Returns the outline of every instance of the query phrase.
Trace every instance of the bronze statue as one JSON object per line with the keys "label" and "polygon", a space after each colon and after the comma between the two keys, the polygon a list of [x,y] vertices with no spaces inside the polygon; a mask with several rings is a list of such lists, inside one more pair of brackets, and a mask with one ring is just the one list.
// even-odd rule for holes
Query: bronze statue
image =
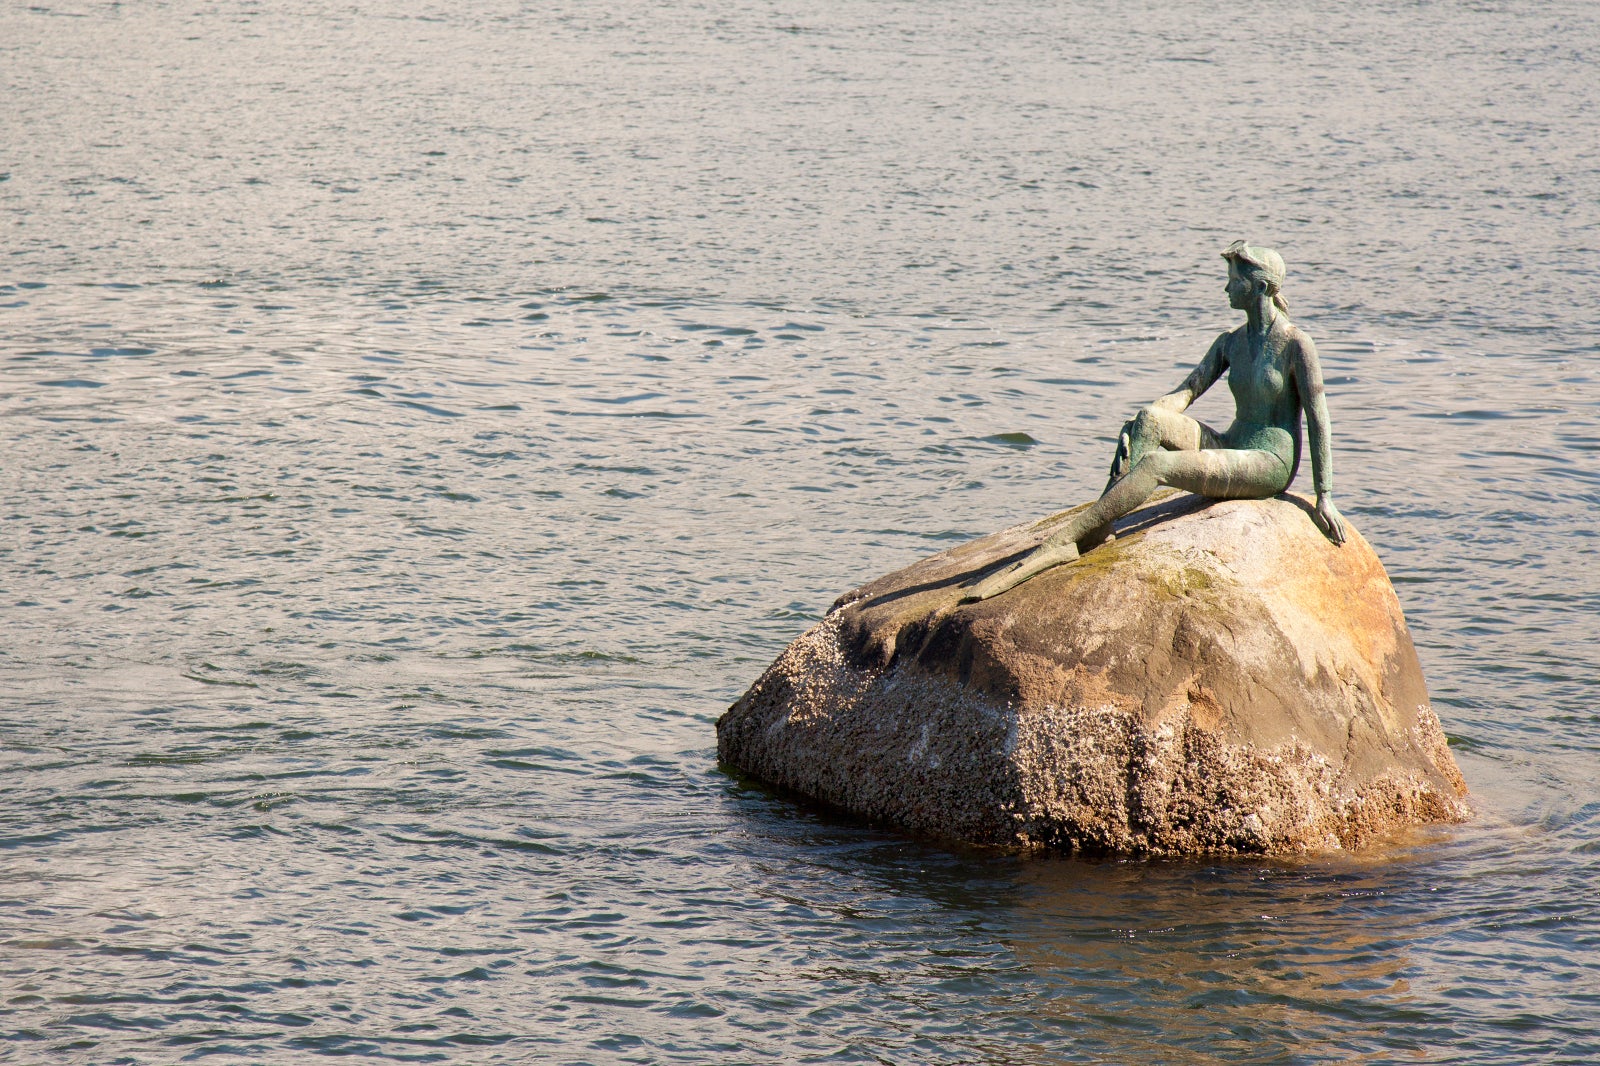
{"label": "bronze statue", "polygon": [[[1281,291],[1286,269],[1279,253],[1239,240],[1220,253],[1228,261],[1227,293],[1231,307],[1246,312],[1247,323],[1219,336],[1179,388],[1146,407],[1123,427],[1106,488],[1101,497],[1014,565],[972,584],[963,600],[981,600],[998,595],[1047,570],[1069,562],[1108,537],[1112,521],[1138,508],[1160,486],[1170,486],[1213,499],[1262,499],[1285,491],[1297,471],[1301,452],[1300,419],[1303,410],[1310,440],[1317,522],[1332,542],[1344,543],[1344,524],[1331,498],[1332,481],[1327,408],[1319,363],[1311,338],[1290,321]],[[1223,434],[1182,413],[1226,372],[1236,406],[1235,421]]]}

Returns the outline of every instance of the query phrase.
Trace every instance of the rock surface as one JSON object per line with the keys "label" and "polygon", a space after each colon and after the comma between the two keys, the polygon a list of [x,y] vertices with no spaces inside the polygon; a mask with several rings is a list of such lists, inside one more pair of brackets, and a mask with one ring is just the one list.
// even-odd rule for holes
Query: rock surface
{"label": "rock surface", "polygon": [[795,641],[716,725],[722,762],[761,780],[873,820],[938,838],[1009,849],[1172,855],[1217,852],[1286,853],[1359,846],[1411,826],[1466,819],[1466,788],[1431,707],[1417,657],[1392,586],[1372,549],[1352,527],[1343,547],[1327,542],[1299,497],[1223,502],[1171,494],[1118,522],[1116,539],[993,600],[959,604],[964,580],[1040,542],[1071,512],[1004,531],[931,557],[845,594],[819,624]]}

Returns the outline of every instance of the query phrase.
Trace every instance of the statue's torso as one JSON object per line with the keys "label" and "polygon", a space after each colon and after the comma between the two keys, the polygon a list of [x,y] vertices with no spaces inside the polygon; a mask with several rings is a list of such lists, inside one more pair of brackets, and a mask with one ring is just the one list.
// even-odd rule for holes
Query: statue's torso
{"label": "statue's torso", "polygon": [[1229,447],[1269,451],[1278,454],[1290,468],[1296,465],[1300,422],[1300,402],[1290,363],[1299,330],[1283,319],[1278,317],[1259,346],[1252,343],[1247,327],[1240,327],[1227,335],[1228,384],[1236,405],[1235,421],[1223,436]]}

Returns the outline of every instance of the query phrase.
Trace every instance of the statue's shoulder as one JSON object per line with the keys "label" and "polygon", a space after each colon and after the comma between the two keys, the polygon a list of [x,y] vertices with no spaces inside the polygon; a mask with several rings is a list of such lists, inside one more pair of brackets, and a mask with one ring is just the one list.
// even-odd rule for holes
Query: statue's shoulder
{"label": "statue's shoulder", "polygon": [[1285,328],[1286,349],[1315,353],[1315,346],[1309,334],[1307,333],[1291,320],[1284,319]]}

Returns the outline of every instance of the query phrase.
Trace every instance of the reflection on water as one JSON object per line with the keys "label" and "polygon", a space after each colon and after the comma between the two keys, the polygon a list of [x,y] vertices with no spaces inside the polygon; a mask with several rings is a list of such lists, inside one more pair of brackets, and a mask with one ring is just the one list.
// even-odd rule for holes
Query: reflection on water
{"label": "reflection on water", "polygon": [[[93,3],[0,10],[1,148],[0,399],[9,442],[0,471],[0,1029],[19,1062],[285,1061],[318,1055],[447,1062],[1583,1062],[1599,1057],[1595,652],[1596,250],[1595,10],[1581,4],[1267,8],[1258,20],[1148,4],[1115,21],[1079,6],[686,5],[265,5],[229,2],[194,9]],[[1388,565],[1481,819],[1383,855],[1283,864],[1028,863],[949,851],[802,809],[718,772],[711,723],[840,590],[954,542],[1083,498],[1101,485],[1110,435],[1134,406],[1171,388],[1228,320],[1218,250],[1241,235],[1285,250],[1293,312],[1318,342],[1331,391],[1338,500]],[[1220,392],[1195,413],[1226,420]]]}
{"label": "reflection on water", "polygon": [[[1408,896],[1404,860],[1385,855],[1384,860],[1337,868],[1282,866],[1210,868],[1141,864],[1115,865],[1047,864],[1028,871],[1028,904],[1019,916],[1011,947],[1042,984],[1040,1013],[1062,1031],[1083,1031],[1105,1023],[1122,1037],[1115,1044],[1100,1037],[1106,1054],[1139,1053],[1159,1057],[1164,1046],[1186,1045],[1195,1062],[1281,1061],[1285,1057],[1350,1059],[1397,1022],[1419,1020],[1408,980],[1417,965],[1410,946],[1435,914],[1381,906],[1384,899]],[[1424,1052],[1429,1045],[1413,1037],[1411,1051]]]}

